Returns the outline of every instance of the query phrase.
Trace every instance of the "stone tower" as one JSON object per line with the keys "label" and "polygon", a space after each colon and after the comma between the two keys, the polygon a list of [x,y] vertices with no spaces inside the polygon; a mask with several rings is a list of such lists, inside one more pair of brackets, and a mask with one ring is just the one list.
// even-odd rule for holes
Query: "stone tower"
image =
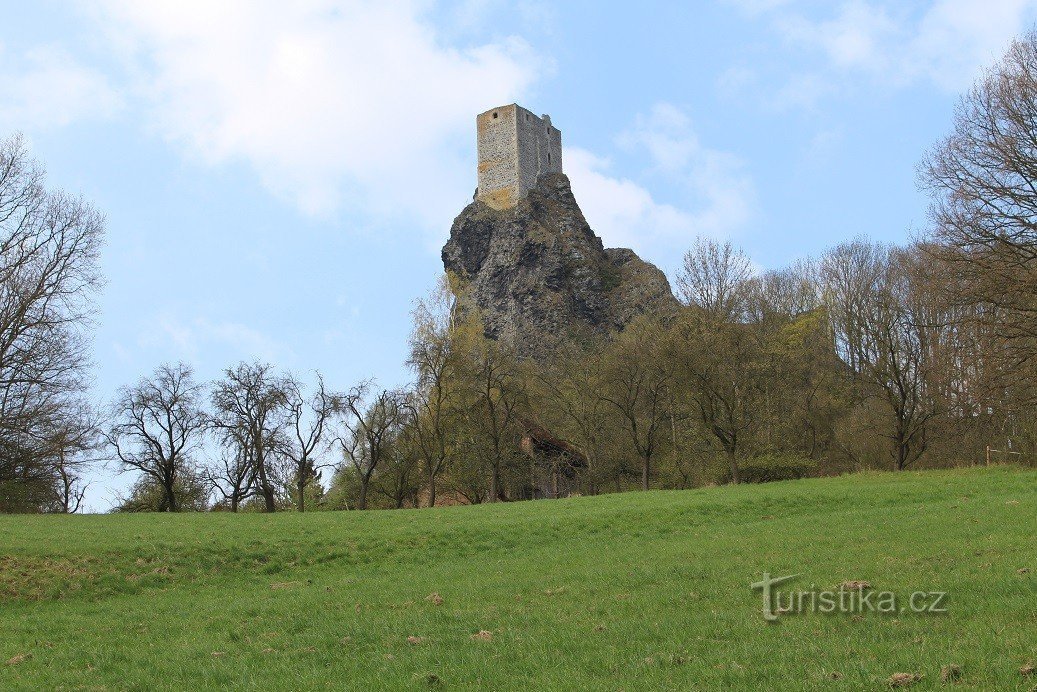
{"label": "stone tower", "polygon": [[516,104],[510,104],[489,110],[477,116],[478,184],[477,199],[496,209],[505,209],[513,206],[531,190],[535,188],[541,174],[562,172],[561,132],[552,125],[549,115],[538,116]]}

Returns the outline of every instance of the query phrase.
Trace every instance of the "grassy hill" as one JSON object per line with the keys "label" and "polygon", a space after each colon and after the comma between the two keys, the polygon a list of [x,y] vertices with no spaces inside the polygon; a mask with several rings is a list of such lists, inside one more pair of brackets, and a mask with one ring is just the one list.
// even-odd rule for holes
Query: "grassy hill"
{"label": "grassy hill", "polygon": [[[1019,671],[1037,653],[1037,472],[997,468],[961,471],[863,475],[755,486],[660,492],[418,511],[248,515],[2,516],[0,529],[0,689],[171,689],[230,687],[361,689],[385,688],[744,689],[881,689],[895,672],[924,674],[916,689],[939,687],[941,665],[961,665],[960,689],[1031,689],[1037,682]],[[946,614],[786,614],[770,625],[761,617],[762,596],[748,587],[763,574],[801,574],[788,588],[832,588],[848,580],[868,580],[874,590],[947,592]]]}

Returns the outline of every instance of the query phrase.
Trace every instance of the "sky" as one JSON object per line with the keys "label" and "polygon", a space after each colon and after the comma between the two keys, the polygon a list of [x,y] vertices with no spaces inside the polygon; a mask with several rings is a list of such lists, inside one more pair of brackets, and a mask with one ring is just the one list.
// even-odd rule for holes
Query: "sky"
{"label": "sky", "polygon": [[[163,362],[188,361],[204,382],[240,360],[266,360],[308,379],[316,369],[339,390],[373,376],[383,387],[401,385],[410,378],[404,364],[412,303],[430,290],[443,267],[439,255],[453,219],[470,200],[476,184],[475,114],[512,101],[550,117],[563,136],[563,165],[586,217],[607,246],[630,247],[671,275],[697,235],[729,240],[742,247],[761,269],[777,268],[858,235],[898,243],[925,231],[927,199],[917,185],[916,166],[923,153],[949,131],[956,101],[1014,36],[1031,29],[1037,16],[1037,0],[727,0],[687,2],[572,2],[279,0],[0,0],[0,138],[21,131],[55,186],[83,196],[106,214],[108,231],[102,262],[107,281],[98,303],[91,399],[101,403]],[[133,478],[94,472],[87,508],[103,512]]]}

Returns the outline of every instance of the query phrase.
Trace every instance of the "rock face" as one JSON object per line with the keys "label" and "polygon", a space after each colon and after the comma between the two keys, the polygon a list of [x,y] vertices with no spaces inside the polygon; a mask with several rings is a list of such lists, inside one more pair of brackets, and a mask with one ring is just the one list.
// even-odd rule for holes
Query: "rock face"
{"label": "rock face", "polygon": [[496,210],[477,200],[468,205],[454,221],[450,237],[441,254],[445,267],[457,283],[460,310],[480,309],[487,336],[512,342],[522,354],[536,353],[538,346],[569,334],[591,332],[603,333],[620,330],[641,313],[672,311],[677,306],[664,273],[628,249],[606,249],[586,221],[572,193],[568,178],[562,174],[543,174],[535,187],[512,208]]}

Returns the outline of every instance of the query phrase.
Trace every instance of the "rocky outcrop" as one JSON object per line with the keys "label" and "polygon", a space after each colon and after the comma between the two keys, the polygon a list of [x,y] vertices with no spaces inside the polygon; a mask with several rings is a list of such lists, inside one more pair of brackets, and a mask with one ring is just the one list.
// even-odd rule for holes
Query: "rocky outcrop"
{"label": "rocky outcrop", "polygon": [[521,352],[534,353],[538,345],[567,334],[591,331],[599,333],[620,330],[639,314],[670,312],[677,306],[664,273],[628,249],[606,249],[586,221],[572,193],[568,178],[562,174],[541,175],[536,188],[511,208],[498,211],[477,200],[468,205],[454,221],[449,240],[441,252],[445,268],[453,276],[461,312],[478,307],[488,336],[513,342]]}

